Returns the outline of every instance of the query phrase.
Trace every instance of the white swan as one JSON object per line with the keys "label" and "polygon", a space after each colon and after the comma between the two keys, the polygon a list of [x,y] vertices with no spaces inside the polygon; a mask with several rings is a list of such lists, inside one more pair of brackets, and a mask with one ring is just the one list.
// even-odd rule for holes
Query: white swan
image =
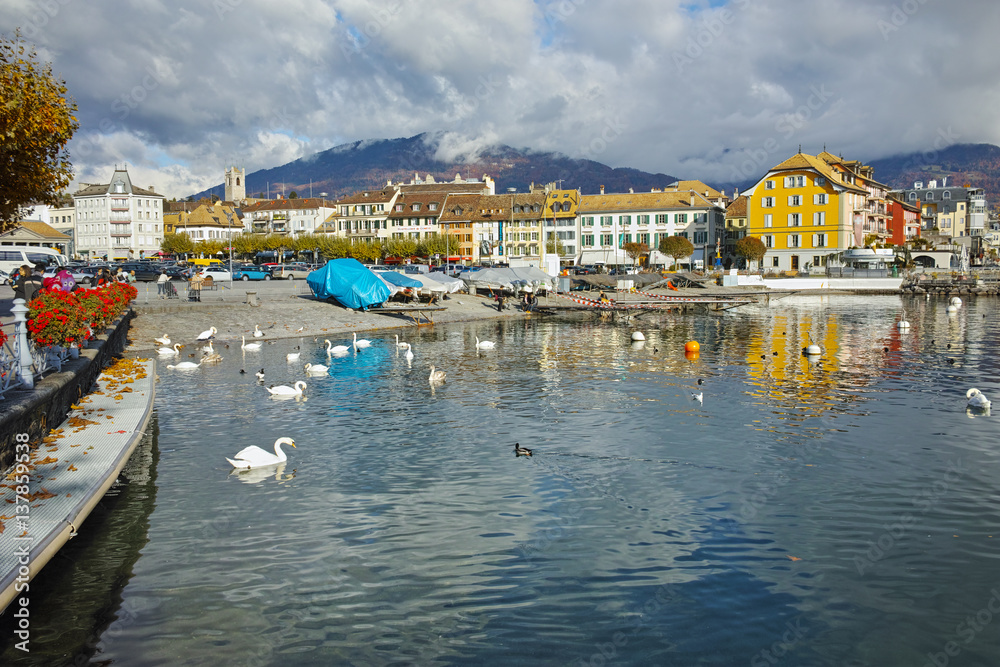
{"label": "white swan", "polygon": [[301,395],[307,386],[304,381],[297,381],[293,388],[286,385],[279,385],[266,388],[271,395],[284,396],[294,396]]}
{"label": "white swan", "polygon": [[408,362],[412,361],[414,357],[414,355],[410,346],[408,346],[406,350],[405,357]]}
{"label": "white swan", "polygon": [[400,349],[409,349],[410,345],[409,343],[400,341],[399,338],[398,334],[395,334],[396,343],[396,347]]}
{"label": "white swan", "polygon": [[981,392],[975,388],[970,388],[966,394],[968,401],[968,407],[975,409],[990,409],[991,405],[991,401]]}
{"label": "white swan", "polygon": [[324,339],[327,346],[326,352],[328,356],[336,354],[343,354],[348,352],[350,348],[344,345],[332,346],[332,343],[328,339]]}
{"label": "white swan", "polygon": [[476,337],[476,349],[491,349],[495,348],[495,342],[491,341],[480,341],[478,337]]}
{"label": "white swan", "polygon": [[286,454],[282,451],[281,446],[285,444],[295,447],[294,441],[291,438],[283,437],[276,440],[274,444],[274,455],[253,444],[243,449],[235,455],[235,459],[225,458],[234,468],[253,468],[266,466],[281,463],[287,460]]}
{"label": "white swan", "polygon": [[315,364],[305,363],[305,369],[306,373],[312,375],[320,375],[325,374],[329,371],[329,367],[324,365],[319,364]]}
{"label": "white swan", "polygon": [[202,353],[203,352],[207,354],[213,354],[215,353],[213,345],[211,339],[206,347],[205,345],[202,349]]}
{"label": "white swan", "polygon": [[286,354],[286,361],[289,362],[299,361],[301,352],[290,353]]}
{"label": "white swan", "polygon": [[241,347],[245,350],[255,351],[261,349],[262,345],[261,343],[246,343],[245,336],[242,336],[242,343]]}
{"label": "white swan", "polygon": [[356,333],[353,334],[354,340],[353,345],[355,349],[362,348],[366,348],[371,346],[371,341],[366,339],[357,339]]}
{"label": "white swan", "polygon": [[259,325],[255,325],[255,329],[252,335],[256,338],[263,337],[265,334],[259,329]]}
{"label": "white swan", "polygon": [[167,365],[166,368],[171,369],[179,369],[184,370],[200,368],[201,362],[197,363],[189,362],[182,362],[175,365]]}
{"label": "white swan", "polygon": [[171,341],[168,334],[164,334],[162,338],[155,338],[153,341],[164,346],[171,346]]}
{"label": "white swan", "polygon": [[197,340],[207,340],[215,336],[218,330],[213,326],[207,330],[202,332],[197,336]]}
{"label": "white swan", "polygon": [[430,367],[429,382],[432,384],[442,382],[444,382],[446,378],[446,372],[439,370],[435,370],[435,366],[431,365]]}
{"label": "white swan", "polygon": [[166,356],[169,355],[175,355],[179,354],[179,348],[182,346],[178,343],[176,343],[171,347],[162,347],[157,350],[158,354]]}

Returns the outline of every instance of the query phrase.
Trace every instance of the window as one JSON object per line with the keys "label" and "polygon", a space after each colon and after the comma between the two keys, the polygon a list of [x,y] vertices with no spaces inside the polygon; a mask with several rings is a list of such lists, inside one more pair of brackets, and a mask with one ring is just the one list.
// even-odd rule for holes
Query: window
{"label": "window", "polygon": [[[813,234],[813,247],[827,247],[827,234],[822,233],[820,234]],[[819,265],[819,257],[814,258],[814,265]]]}
{"label": "window", "polygon": [[655,217],[655,223],[658,225],[666,225],[668,221],[668,216],[665,214],[657,214]]}
{"label": "window", "polygon": [[427,208],[431,211],[436,211],[438,207],[438,203],[430,203]]}
{"label": "window", "polygon": [[788,226],[800,226],[801,222],[801,215],[797,213],[788,214]]}
{"label": "window", "polygon": [[765,189],[769,190],[774,189],[775,185],[774,181],[770,180],[766,180],[768,181],[765,181]]}
{"label": "window", "polygon": [[814,212],[813,217],[813,225],[825,225],[825,211],[817,211],[819,212]]}
{"label": "window", "polygon": [[675,224],[687,224],[687,214],[675,214]]}
{"label": "window", "polygon": [[613,243],[613,234],[601,234],[601,246],[611,246]]}
{"label": "window", "polygon": [[768,228],[772,227],[773,223],[773,218],[772,214],[765,214],[764,217],[764,228]]}
{"label": "window", "polygon": [[636,235],[639,243],[643,243],[648,245],[650,240],[650,234],[646,233]]}
{"label": "window", "polygon": [[819,205],[824,205],[828,204],[828,195],[824,193],[820,194],[814,194],[814,204]]}
{"label": "window", "polygon": [[933,193],[931,192],[927,192],[925,196],[925,201],[932,201],[934,200]]}
{"label": "window", "polygon": [[586,216],[582,217],[582,222],[583,226],[593,226],[594,224],[594,217],[592,216]]}
{"label": "window", "polygon": [[594,243],[594,234],[582,234],[582,242],[583,246],[593,247]]}
{"label": "window", "polygon": [[760,205],[764,208],[770,208],[774,207],[774,197],[763,197]]}
{"label": "window", "polygon": [[776,256],[772,258],[772,267],[777,268],[779,268],[779,258]]}
{"label": "window", "polygon": [[804,185],[804,176],[789,176],[784,178],[784,185],[786,188],[803,187]]}
{"label": "window", "polygon": [[637,221],[639,224],[648,225],[649,221],[649,215],[638,215],[637,217]]}
{"label": "window", "polygon": [[797,195],[793,195],[788,197],[788,206],[797,206],[801,205],[801,197]]}
{"label": "window", "polygon": [[766,235],[761,238],[766,248],[773,248],[773,235]]}
{"label": "window", "polygon": [[914,192],[910,192],[908,195],[908,200],[911,201],[916,201],[918,195]]}
{"label": "window", "polygon": [[708,231],[696,231],[693,235],[693,244],[703,244],[707,243],[708,239]]}
{"label": "window", "polygon": [[823,177],[816,177],[814,181],[815,185],[818,186],[825,186],[826,184],[826,179]]}
{"label": "window", "polygon": [[788,248],[796,248],[800,247],[800,235],[796,234],[789,234],[788,237]]}
{"label": "window", "polygon": [[631,223],[631,216],[629,215],[623,215],[619,216],[619,221],[621,225],[630,225]]}
{"label": "window", "polygon": [[612,224],[612,216],[601,216],[600,219],[602,226],[611,226]]}
{"label": "window", "polygon": [[951,199],[951,193],[950,191],[946,191],[942,193],[942,199],[946,200]]}

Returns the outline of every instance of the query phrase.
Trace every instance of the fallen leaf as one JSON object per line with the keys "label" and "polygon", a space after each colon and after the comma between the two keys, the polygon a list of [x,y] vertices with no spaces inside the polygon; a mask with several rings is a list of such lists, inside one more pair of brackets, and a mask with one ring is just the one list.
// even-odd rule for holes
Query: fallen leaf
{"label": "fallen leaf", "polygon": [[787,555],[787,559],[788,558],[793,561],[798,561],[802,560],[801,558],[792,556],[791,555]]}
{"label": "fallen leaf", "polygon": [[74,465],[70,464],[67,469],[69,471],[76,471],[78,470]]}

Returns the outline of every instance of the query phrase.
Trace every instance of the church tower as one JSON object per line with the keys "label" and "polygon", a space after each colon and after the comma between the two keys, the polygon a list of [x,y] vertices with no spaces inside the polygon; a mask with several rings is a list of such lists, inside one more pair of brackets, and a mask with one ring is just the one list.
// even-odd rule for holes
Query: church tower
{"label": "church tower", "polygon": [[225,201],[235,202],[238,206],[246,198],[245,169],[233,166],[228,168],[225,173]]}

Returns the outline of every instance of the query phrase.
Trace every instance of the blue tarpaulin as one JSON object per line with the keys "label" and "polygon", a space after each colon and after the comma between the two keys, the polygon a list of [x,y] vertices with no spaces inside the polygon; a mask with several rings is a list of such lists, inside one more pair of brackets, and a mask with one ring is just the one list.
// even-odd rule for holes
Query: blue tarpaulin
{"label": "blue tarpaulin", "polygon": [[381,304],[390,297],[390,289],[375,274],[355,259],[345,258],[328,261],[325,266],[309,274],[307,283],[315,296],[320,299],[334,298],[345,307],[362,309]]}
{"label": "blue tarpaulin", "polygon": [[382,279],[391,284],[401,287],[422,287],[422,283],[412,278],[394,271],[383,271],[378,274]]}

